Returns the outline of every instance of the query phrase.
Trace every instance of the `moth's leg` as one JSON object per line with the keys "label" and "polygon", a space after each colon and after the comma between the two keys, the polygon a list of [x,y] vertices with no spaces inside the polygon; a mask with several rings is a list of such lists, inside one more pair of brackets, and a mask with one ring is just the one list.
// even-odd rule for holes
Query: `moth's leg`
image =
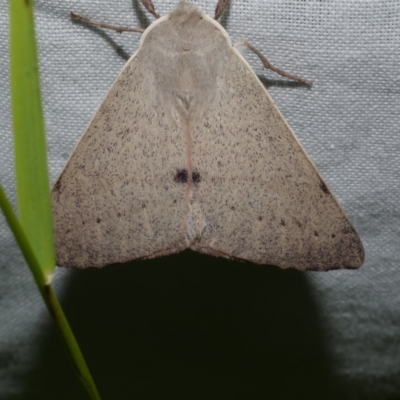
{"label": "moth's leg", "polygon": [[116,31],[120,33],[125,31],[142,33],[146,30],[139,28],[130,27],[116,26],[96,21],[85,17],[71,12],[70,14],[73,19],[79,20],[92,25],[102,27],[100,28],[110,29]]}
{"label": "moth's leg", "polygon": [[152,0],[141,0],[141,1],[144,6],[156,19],[160,18],[160,15],[156,13]]}
{"label": "moth's leg", "polygon": [[218,2],[215,9],[215,15],[214,19],[217,21],[223,12],[228,2],[228,0],[218,0]]}
{"label": "moth's leg", "polygon": [[297,81],[311,87],[312,86],[312,82],[292,74],[291,74],[279,69],[271,64],[263,55],[263,54],[247,41],[246,40],[242,40],[236,43],[235,43],[234,47],[240,47],[244,46],[248,48],[252,51],[259,57],[263,64],[264,68],[267,68],[275,72],[284,77],[286,77],[292,80]]}

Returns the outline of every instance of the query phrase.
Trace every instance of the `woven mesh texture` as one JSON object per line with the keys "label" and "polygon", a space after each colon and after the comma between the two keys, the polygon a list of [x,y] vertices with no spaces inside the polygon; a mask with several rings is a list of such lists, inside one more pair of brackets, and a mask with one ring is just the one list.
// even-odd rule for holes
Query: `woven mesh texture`
{"label": "woven mesh texture", "polygon": [[[346,211],[362,239],[366,250],[366,263],[359,271],[335,271],[327,273],[301,273],[220,260],[187,252],[174,256],[91,271],[56,270],[55,286],[104,399],[150,399],[161,398],[188,399],[391,399],[400,398],[400,267],[399,263],[400,179],[400,2],[396,0],[303,0],[232,0],[220,21],[234,40],[246,39],[256,46],[274,65],[313,81],[312,90],[288,81],[268,71],[263,71],[259,60],[249,52],[244,54],[268,87],[269,92]],[[140,34],[111,32],[71,21],[70,10],[112,24],[146,27],[153,19],[136,0],[91,1],[77,0],[37,0],[35,13],[51,181],[55,179],[118,72],[137,47]],[[85,399],[84,395],[28,270],[4,220],[0,214],[0,399]],[[0,3],[0,180],[15,205],[10,108],[8,45],[8,9],[5,1]],[[159,14],[171,11],[176,1],[153,1]],[[202,10],[213,16],[215,1],[196,1]]]}

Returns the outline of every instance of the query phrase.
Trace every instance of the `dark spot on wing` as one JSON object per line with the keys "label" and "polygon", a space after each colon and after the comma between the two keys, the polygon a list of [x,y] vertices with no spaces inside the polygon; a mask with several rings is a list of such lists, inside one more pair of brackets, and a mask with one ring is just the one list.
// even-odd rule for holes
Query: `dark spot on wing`
{"label": "dark spot on wing", "polygon": [[337,236],[334,234],[332,234],[331,237],[334,238]]}
{"label": "dark spot on wing", "polygon": [[121,213],[119,211],[117,214],[118,217],[121,217]]}
{"label": "dark spot on wing", "polygon": [[314,231],[314,234],[317,238],[319,235],[317,231]]}
{"label": "dark spot on wing", "polygon": [[99,219],[98,217],[96,220],[97,223],[100,223],[101,221],[100,217]]}
{"label": "dark spot on wing", "polygon": [[123,139],[127,136],[129,135],[130,131],[130,130],[128,127],[127,129],[117,132],[117,136],[121,139]]}
{"label": "dark spot on wing", "polygon": [[85,221],[82,221],[82,224],[85,225]]}
{"label": "dark spot on wing", "polygon": [[326,194],[329,194],[329,190],[326,184],[321,180],[320,184],[319,185],[320,189]]}
{"label": "dark spot on wing", "polygon": [[258,219],[260,221],[262,221],[262,216],[259,216]]}
{"label": "dark spot on wing", "polygon": [[320,271],[320,268],[315,266],[309,266],[311,267],[307,267],[306,270],[309,271]]}
{"label": "dark spot on wing", "polygon": [[195,185],[196,185],[201,181],[201,177],[199,173],[200,172],[194,171],[192,174],[192,180]]}
{"label": "dark spot on wing", "polygon": [[[321,267],[311,266],[305,268],[306,271],[321,271]],[[344,268],[337,264],[334,264],[327,269],[332,270],[336,270]],[[343,267],[345,268],[347,267]]]}
{"label": "dark spot on wing", "polygon": [[282,226],[286,226],[286,224],[284,220],[282,218],[280,223]]}
{"label": "dark spot on wing", "polygon": [[54,188],[54,190],[58,192],[59,190],[60,192],[61,186],[61,179],[58,179],[58,180],[55,185]]}
{"label": "dark spot on wing", "polygon": [[344,234],[350,234],[350,233],[354,234],[356,233],[355,229],[351,226],[345,226],[342,231],[343,231]]}
{"label": "dark spot on wing", "polygon": [[177,169],[177,171],[174,177],[174,182],[179,183],[187,183],[188,179],[188,171],[185,169]]}

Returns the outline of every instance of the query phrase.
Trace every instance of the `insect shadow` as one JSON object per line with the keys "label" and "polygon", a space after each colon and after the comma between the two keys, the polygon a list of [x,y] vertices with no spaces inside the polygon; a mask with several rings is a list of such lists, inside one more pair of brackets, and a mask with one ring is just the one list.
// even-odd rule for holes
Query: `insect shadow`
{"label": "insect shadow", "polygon": [[[67,273],[62,304],[103,398],[128,399],[134,398],[215,399],[244,399],[317,400],[324,399],[337,400],[346,398],[332,376],[331,363],[327,352],[324,331],[307,274],[292,270],[284,271],[277,268],[211,257],[187,250],[176,255],[115,265],[101,269],[71,270]],[[22,379],[25,383],[24,397],[32,400],[50,398],[57,392],[57,399],[86,399],[85,395],[73,371],[51,320],[47,318],[41,327],[35,363]]]}

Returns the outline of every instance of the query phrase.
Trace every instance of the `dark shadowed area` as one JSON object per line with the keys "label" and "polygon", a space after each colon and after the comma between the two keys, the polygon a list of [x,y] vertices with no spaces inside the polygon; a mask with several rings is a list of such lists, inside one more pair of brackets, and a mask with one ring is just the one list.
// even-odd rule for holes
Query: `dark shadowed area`
{"label": "dark shadowed area", "polygon": [[[332,378],[318,314],[305,273],[292,270],[284,271],[274,267],[264,267],[205,256],[186,250],[178,255],[108,267],[101,270],[74,270],[62,304],[77,337],[103,399],[260,399],[302,399],[313,400],[346,398]],[[28,384],[23,399],[87,399],[70,364],[50,317],[37,357],[36,367],[21,379]]]}

